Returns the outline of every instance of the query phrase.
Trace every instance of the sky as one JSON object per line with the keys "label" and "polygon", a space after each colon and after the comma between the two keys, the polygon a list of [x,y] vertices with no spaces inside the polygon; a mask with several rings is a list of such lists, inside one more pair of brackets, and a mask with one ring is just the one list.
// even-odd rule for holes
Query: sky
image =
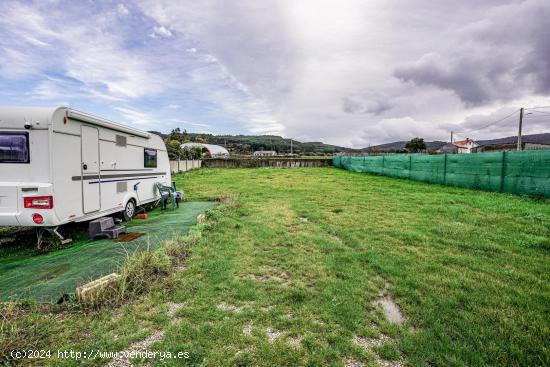
{"label": "sky", "polygon": [[142,129],[168,132],[175,127],[189,131],[219,134],[274,134],[303,141],[317,141],[355,148],[417,137],[448,142],[452,130],[458,138],[484,139],[516,135],[520,108],[525,106],[524,134],[550,132],[550,0],[260,0],[232,0],[38,1],[0,1],[0,105],[50,106],[64,105]]}

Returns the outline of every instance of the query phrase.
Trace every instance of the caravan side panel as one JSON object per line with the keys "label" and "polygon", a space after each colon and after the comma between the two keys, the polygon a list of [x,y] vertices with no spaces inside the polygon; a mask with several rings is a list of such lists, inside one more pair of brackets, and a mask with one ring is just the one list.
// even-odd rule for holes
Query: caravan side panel
{"label": "caravan side panel", "polygon": [[68,121],[64,125],[65,110],[60,110],[53,116],[52,123],[52,140],[51,145],[52,153],[51,158],[54,194],[55,203],[54,208],[60,223],[66,223],[84,215],[82,204],[82,189],[80,181],[73,178],[81,176],[81,124],[75,121]]}

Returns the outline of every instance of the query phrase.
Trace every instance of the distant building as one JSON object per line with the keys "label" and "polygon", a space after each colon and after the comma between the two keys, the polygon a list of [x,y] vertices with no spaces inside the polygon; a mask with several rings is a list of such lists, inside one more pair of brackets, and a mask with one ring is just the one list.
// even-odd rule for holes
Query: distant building
{"label": "distant building", "polygon": [[458,148],[454,145],[450,143],[447,143],[439,149],[438,148],[437,153],[446,154],[457,154],[458,152]]}
{"label": "distant building", "polygon": [[481,152],[483,148],[477,143],[471,139],[467,138],[467,139],[459,141],[455,141],[451,143],[447,143],[440,148],[435,152],[445,154],[465,154]]}
{"label": "distant building", "polygon": [[252,154],[255,156],[273,156],[277,155],[277,152],[275,151],[256,151]]}
{"label": "distant building", "polygon": [[183,149],[200,148],[207,153],[208,156],[214,158],[225,158],[229,157],[229,153],[227,149],[221,146],[212,144],[198,143],[191,142],[189,143],[185,143],[180,146]]}
{"label": "distant building", "polygon": [[457,148],[458,154],[465,154],[476,153],[478,148],[480,145],[475,142],[474,140],[467,138],[464,140],[451,142]]}

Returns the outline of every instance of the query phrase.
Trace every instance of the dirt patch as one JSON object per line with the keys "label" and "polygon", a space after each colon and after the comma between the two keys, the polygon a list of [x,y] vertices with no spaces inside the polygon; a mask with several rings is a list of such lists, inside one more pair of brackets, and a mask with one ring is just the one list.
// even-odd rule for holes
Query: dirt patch
{"label": "dirt patch", "polygon": [[222,302],[217,305],[217,308],[221,310],[234,312],[236,313],[241,313],[244,307],[239,307],[229,303],[223,302]]}
{"label": "dirt patch", "polygon": [[152,335],[145,339],[139,342],[132,344],[130,347],[123,351],[118,353],[117,357],[111,360],[105,367],[128,367],[133,365],[127,357],[133,353],[139,352],[143,352],[152,344],[157,341],[161,340],[164,336],[164,331],[155,331]]}
{"label": "dirt patch", "polygon": [[173,317],[178,310],[184,307],[185,307],[185,303],[169,303],[168,306],[168,310],[167,314],[169,317]]}
{"label": "dirt patch", "polygon": [[390,296],[386,296],[382,298],[375,301],[375,305],[382,308],[386,317],[391,323],[399,325],[403,323],[404,318],[398,306]]}
{"label": "dirt patch", "polygon": [[301,345],[302,339],[300,337],[296,336],[297,337],[292,337],[288,339],[288,341],[291,346],[297,347]]}
{"label": "dirt patch", "polygon": [[243,335],[247,336],[251,336],[252,334],[252,323],[250,322],[246,324],[245,325],[243,328]]}
{"label": "dirt patch", "polygon": [[115,239],[113,239],[113,242],[128,242],[136,239],[144,235],[146,233],[135,232],[132,232],[122,235]]}
{"label": "dirt patch", "polygon": [[263,267],[262,269],[266,274],[249,274],[240,278],[242,279],[253,280],[263,282],[270,281],[274,281],[286,286],[290,284],[289,280],[290,276],[286,271],[282,271],[276,268],[270,267]]}
{"label": "dirt patch", "polygon": [[279,338],[284,335],[284,333],[279,331],[275,331],[270,328],[267,328],[266,331],[266,335],[269,342],[272,343],[276,341]]}
{"label": "dirt patch", "polygon": [[377,354],[372,351],[373,347],[377,347],[381,346],[386,342],[392,340],[386,335],[382,334],[377,338],[365,338],[354,336],[353,343],[360,346],[367,351],[373,353],[376,361],[380,365],[386,367],[404,367],[403,362],[399,361],[390,361],[384,360],[377,355]]}
{"label": "dirt patch", "polygon": [[343,363],[345,367],[363,367],[364,365],[363,363],[354,359],[345,359]]}
{"label": "dirt patch", "polygon": [[381,346],[384,343],[391,339],[387,336],[382,334],[380,337],[376,338],[364,338],[356,336],[352,339],[353,343],[362,347],[365,349],[369,350],[373,347],[377,346]]}
{"label": "dirt patch", "polygon": [[400,361],[391,361],[383,360],[378,357],[376,357],[376,362],[380,365],[384,367],[405,367],[405,365]]}
{"label": "dirt patch", "polygon": [[404,318],[398,306],[393,299],[388,290],[391,284],[385,280],[383,289],[380,291],[379,298],[372,303],[377,307],[382,308],[386,317],[390,323],[400,325],[404,322]]}

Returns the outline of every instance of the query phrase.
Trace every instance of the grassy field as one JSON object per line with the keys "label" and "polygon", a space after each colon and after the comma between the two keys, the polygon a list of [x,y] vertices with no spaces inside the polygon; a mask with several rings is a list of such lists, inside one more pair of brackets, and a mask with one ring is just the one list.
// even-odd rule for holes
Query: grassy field
{"label": "grassy field", "polygon": [[[447,187],[385,177],[366,175],[331,168],[297,169],[200,170],[175,177],[179,187],[183,187],[191,201],[223,196],[234,198],[236,205],[209,214],[216,223],[194,246],[186,264],[157,283],[150,292],[119,307],[87,312],[76,306],[38,307],[4,307],[0,341],[34,349],[119,351],[152,335],[150,350],[188,353],[188,359],[138,360],[152,365],[257,366],[333,365],[442,366],[550,366],[550,202],[540,200]],[[382,295],[398,304],[404,318],[403,324],[390,323],[375,302]],[[99,365],[108,359],[52,359],[24,361],[31,364]]]}

